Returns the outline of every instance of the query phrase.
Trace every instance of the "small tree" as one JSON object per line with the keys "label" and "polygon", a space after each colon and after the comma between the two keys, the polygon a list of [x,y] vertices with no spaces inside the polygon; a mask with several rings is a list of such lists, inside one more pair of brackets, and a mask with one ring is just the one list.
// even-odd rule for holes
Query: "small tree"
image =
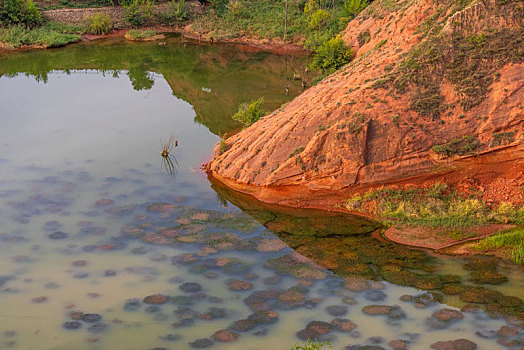
{"label": "small tree", "polygon": [[22,24],[31,27],[35,27],[41,25],[43,21],[40,12],[32,0],[0,0],[0,24],[4,26]]}
{"label": "small tree", "polygon": [[233,119],[241,123],[247,127],[251,125],[257,121],[263,116],[263,112],[261,108],[264,101],[263,96],[257,100],[252,101],[248,103],[242,103],[239,107],[238,111],[232,116]]}

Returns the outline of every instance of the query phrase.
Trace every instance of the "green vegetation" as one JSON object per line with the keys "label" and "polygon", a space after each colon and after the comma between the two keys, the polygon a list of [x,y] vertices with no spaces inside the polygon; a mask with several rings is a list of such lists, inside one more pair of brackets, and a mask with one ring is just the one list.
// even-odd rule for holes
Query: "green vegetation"
{"label": "green vegetation", "polygon": [[130,38],[131,40],[136,39],[145,39],[153,37],[157,35],[156,31],[150,30],[134,30],[134,29],[126,32],[125,36],[126,38]]}
{"label": "green vegetation", "polygon": [[252,101],[248,103],[243,103],[240,105],[238,111],[231,117],[236,121],[241,123],[246,127],[251,125],[260,119],[264,114],[261,107],[264,101],[263,96],[257,100]]}
{"label": "green vegetation", "polygon": [[332,349],[331,343],[330,342],[320,343],[317,341],[312,341],[308,339],[307,341],[301,344],[297,344],[293,346],[290,350],[325,350]]}
{"label": "green vegetation", "polygon": [[[506,230],[495,235],[481,240],[480,242],[476,244],[475,249],[479,250],[502,249],[507,252],[507,257],[513,262],[519,264],[524,264],[524,227],[518,227],[512,229]],[[524,216],[524,210],[521,209],[523,218]]]}
{"label": "green vegetation", "polygon": [[0,0],[0,25],[4,26],[19,25],[23,25],[29,27],[36,27],[42,24],[43,20],[40,12],[32,0]]}
{"label": "green vegetation", "polygon": [[515,136],[515,132],[498,132],[500,133],[495,133],[494,132],[492,141],[490,143],[490,147],[494,147],[507,144],[513,142]]}
{"label": "green vegetation", "polygon": [[163,15],[163,21],[169,24],[180,22],[190,19],[189,11],[186,4],[186,0],[179,0],[177,1],[173,0],[169,0],[167,11]]}
{"label": "green vegetation", "polygon": [[124,2],[123,6],[124,8],[124,17],[126,21],[131,25],[137,27],[145,23],[148,19],[152,18],[153,14],[153,0],[129,0]]}
{"label": "green vegetation", "polygon": [[106,34],[110,31],[113,25],[112,21],[108,13],[97,13],[87,18],[87,31],[88,33],[97,35]]}
{"label": "green vegetation", "polygon": [[16,26],[12,26],[4,28],[0,28],[0,41],[5,45],[12,48],[17,48],[28,45],[36,45],[48,47],[53,47],[66,45],[66,44],[78,41],[81,39],[80,35],[74,34],[68,34],[72,32],[81,33],[84,28],[76,26],[64,25],[53,23],[48,23],[42,26],[32,29],[30,29],[22,25]]}
{"label": "green vegetation", "polygon": [[312,62],[312,67],[320,69],[326,75],[332,73],[349,62],[353,58],[354,54],[352,51],[344,42],[340,37],[335,37],[330,39],[320,46]]}
{"label": "green vegetation", "polygon": [[[372,191],[350,199],[344,204],[348,210],[358,210],[367,202],[374,202],[376,216],[386,225],[401,223],[436,228],[457,228],[490,223],[508,223],[524,225],[524,207],[519,209],[508,202],[503,202],[494,210],[480,197],[480,193],[473,192],[469,195],[461,195],[444,184],[436,183],[432,187],[407,189],[384,189]],[[448,231],[450,237],[459,239],[468,237],[470,232]]]}
{"label": "green vegetation", "polygon": [[454,139],[444,144],[432,146],[432,150],[436,153],[445,157],[449,157],[455,155],[462,156],[466,155],[475,154],[483,145],[477,138],[467,135],[459,139]]}

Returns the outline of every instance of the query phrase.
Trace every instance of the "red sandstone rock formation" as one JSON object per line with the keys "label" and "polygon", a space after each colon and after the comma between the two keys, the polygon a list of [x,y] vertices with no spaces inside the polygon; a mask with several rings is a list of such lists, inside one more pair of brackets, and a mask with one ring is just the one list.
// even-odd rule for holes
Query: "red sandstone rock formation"
{"label": "red sandstone rock formation", "polygon": [[[521,2],[493,0],[475,0],[465,8],[458,9],[454,1],[421,0],[396,2],[376,0],[340,34],[356,53],[354,61],[297,97],[292,102],[260,120],[250,127],[227,139],[228,150],[220,154],[219,146],[215,150],[215,156],[207,166],[209,175],[232,188],[252,195],[262,201],[300,207],[333,208],[348,196],[374,188],[395,185],[424,185],[438,181],[456,185],[466,180],[475,183],[489,198],[522,203],[524,179],[524,54],[522,46],[524,9]],[[441,154],[434,151],[433,146],[463,139],[464,135],[475,142],[473,151]]]}

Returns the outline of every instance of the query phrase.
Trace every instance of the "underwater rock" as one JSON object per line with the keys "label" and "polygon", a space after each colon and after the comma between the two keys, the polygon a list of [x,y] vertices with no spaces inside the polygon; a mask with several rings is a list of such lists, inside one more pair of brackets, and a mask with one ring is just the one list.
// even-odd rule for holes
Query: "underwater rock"
{"label": "underwater rock", "polygon": [[227,281],[228,287],[229,289],[233,291],[244,291],[253,289],[253,284],[249,282],[241,280],[232,280],[228,282]]}
{"label": "underwater rock", "polygon": [[481,287],[472,287],[468,289],[459,294],[460,299],[465,302],[470,303],[489,303],[495,301],[503,295],[499,292],[491,290]]}
{"label": "underwater rock", "polygon": [[159,294],[154,294],[156,295],[152,295],[146,296],[143,300],[143,302],[147,304],[151,304],[158,305],[163,304],[167,302],[169,298],[167,296]]}
{"label": "underwater rock", "polygon": [[275,285],[280,283],[282,279],[281,278],[280,276],[276,275],[274,276],[268,277],[263,279],[263,282],[266,284],[271,285]]}
{"label": "underwater rock", "polygon": [[206,312],[199,315],[200,319],[205,320],[211,320],[225,318],[226,316],[226,309],[224,308],[220,308],[212,307]]}
{"label": "underwater rock", "polygon": [[141,306],[141,301],[138,299],[130,299],[126,301],[124,305],[124,310],[127,311],[137,311]]}
{"label": "underwater rock", "polygon": [[257,324],[252,320],[245,319],[241,319],[234,322],[230,327],[233,330],[240,332],[245,332],[250,330],[254,328]]}
{"label": "underwater rock", "polygon": [[194,320],[189,318],[185,319],[183,319],[172,324],[171,325],[172,328],[176,328],[187,327],[191,326],[194,324]]}
{"label": "underwater rock", "polygon": [[103,332],[107,329],[108,325],[103,323],[96,323],[94,324],[89,326],[87,330],[92,333],[98,334]]}
{"label": "underwater rock", "polygon": [[396,339],[391,341],[387,344],[394,350],[407,350],[408,348],[408,344],[407,342],[403,340]]}
{"label": "underwater rock", "polygon": [[113,200],[105,198],[101,198],[95,202],[95,206],[98,207],[106,206],[112,204],[113,204]]}
{"label": "underwater rock", "polygon": [[56,231],[56,232],[49,234],[48,237],[53,240],[57,240],[67,238],[68,236],[68,234],[64,232],[60,231]]}
{"label": "underwater rock", "polygon": [[348,306],[332,305],[331,306],[327,306],[325,309],[328,314],[332,316],[337,317],[346,315],[348,311]]}
{"label": "underwater rock", "polygon": [[362,345],[358,344],[356,345],[350,345],[345,347],[344,350],[384,350],[386,349],[382,347],[377,345]]}
{"label": "underwater rock", "polygon": [[41,296],[37,297],[31,299],[32,303],[42,303],[47,301],[48,299],[48,297],[46,296]]}
{"label": "underwater rock", "polygon": [[212,344],[213,346],[213,342],[211,339],[207,338],[200,338],[189,344],[192,348],[194,348],[198,349],[210,347]]}
{"label": "underwater rock", "polygon": [[439,320],[443,322],[448,322],[456,320],[464,319],[464,315],[459,311],[451,309],[445,308],[433,313],[431,316],[432,317]]}
{"label": "underwater rock", "polygon": [[168,334],[165,336],[160,336],[159,338],[165,341],[177,341],[181,339],[181,336],[177,334]]}
{"label": "underwater rock", "polygon": [[147,307],[146,306],[145,311],[147,313],[157,313],[161,311],[161,308],[155,305],[151,305]]}
{"label": "underwater rock", "polygon": [[431,346],[432,349],[439,350],[473,350],[477,349],[477,347],[476,343],[466,339],[456,339],[458,340],[441,341],[434,343]]}
{"label": "underwater rock", "polygon": [[235,333],[224,329],[216,332],[212,335],[212,338],[217,341],[222,342],[232,342],[238,339],[238,334]]}
{"label": "underwater rock", "polygon": [[278,312],[270,310],[266,311],[258,311],[250,315],[249,315],[247,319],[256,323],[257,324],[272,324],[278,322],[279,318],[279,316]]}
{"label": "underwater rock", "polygon": [[383,305],[368,305],[362,308],[362,312],[368,315],[388,315],[394,308],[393,306]]}
{"label": "underwater rock", "polygon": [[112,270],[105,270],[104,272],[104,276],[107,277],[117,276],[115,275],[117,274],[116,271]]}
{"label": "underwater rock", "polygon": [[83,279],[88,277],[90,275],[86,272],[78,272],[73,275],[73,278],[79,279]]}
{"label": "underwater rock", "polygon": [[364,296],[367,300],[376,302],[379,301],[384,301],[387,297],[387,296],[383,291],[379,290],[369,290],[364,293]]}
{"label": "underwater rock", "polygon": [[356,328],[357,326],[356,324],[351,321],[347,319],[336,318],[331,321],[331,324],[335,330],[345,332],[349,332]]}
{"label": "underwater rock", "polygon": [[102,318],[103,317],[99,314],[91,313],[86,313],[82,315],[82,320],[85,322],[90,323],[94,323],[99,322]]}
{"label": "underwater rock", "polygon": [[345,279],[345,282],[344,287],[349,290],[352,291],[357,292],[361,292],[370,289],[370,281],[367,280],[362,278],[354,277],[349,277]]}
{"label": "underwater rock", "polygon": [[71,330],[75,330],[81,328],[82,324],[81,322],[77,321],[65,321],[62,326],[64,329]]}

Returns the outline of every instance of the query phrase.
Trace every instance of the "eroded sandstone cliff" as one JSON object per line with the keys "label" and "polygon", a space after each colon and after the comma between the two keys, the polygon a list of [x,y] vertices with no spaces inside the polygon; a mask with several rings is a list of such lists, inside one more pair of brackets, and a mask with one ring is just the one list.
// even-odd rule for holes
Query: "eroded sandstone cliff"
{"label": "eroded sandstone cliff", "polygon": [[508,200],[522,204],[524,179],[524,25],[524,2],[520,0],[474,0],[448,1],[426,0],[376,0],[340,34],[356,53],[354,61],[308,90],[288,104],[227,140],[227,151],[221,153],[219,146],[215,150],[215,156],[208,165],[208,173],[231,188],[248,193],[263,201],[301,207],[332,208],[351,195],[378,187],[409,184],[422,185],[438,181],[450,184],[473,183],[495,201]]}

